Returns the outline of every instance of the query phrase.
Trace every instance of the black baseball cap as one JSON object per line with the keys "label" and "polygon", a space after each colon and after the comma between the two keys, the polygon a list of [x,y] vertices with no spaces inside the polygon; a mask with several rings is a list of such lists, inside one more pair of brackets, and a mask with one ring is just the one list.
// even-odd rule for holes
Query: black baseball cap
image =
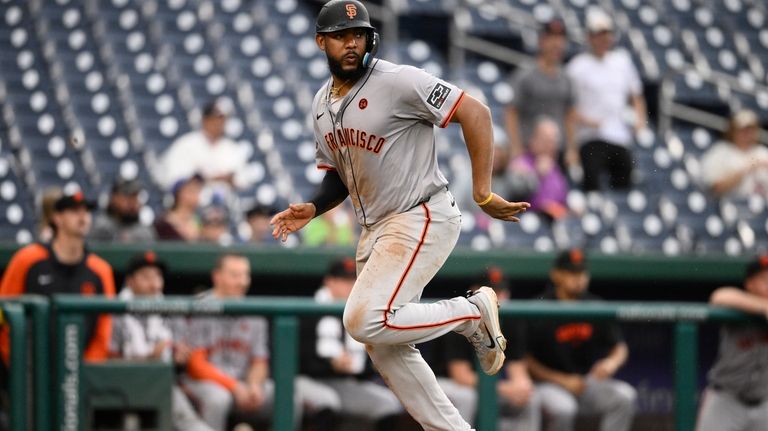
{"label": "black baseball cap", "polygon": [[562,251],[557,256],[553,264],[554,269],[564,270],[574,272],[584,272],[588,270],[585,254],[583,250],[578,248],[574,248]]}
{"label": "black baseball cap", "polygon": [[113,194],[128,195],[136,195],[142,191],[143,187],[142,182],[137,179],[130,179],[119,177],[114,181],[111,190]]}
{"label": "black baseball cap", "polygon": [[566,36],[567,34],[565,25],[563,20],[559,18],[553,18],[541,24],[540,30],[540,34],[555,35],[559,35]]}
{"label": "black baseball cap", "polygon": [[223,101],[218,99],[210,101],[203,106],[202,111],[203,117],[221,117],[230,115],[232,110],[230,106]]}
{"label": "black baseball cap", "polygon": [[356,270],[356,264],[355,260],[349,257],[345,257],[338,259],[334,260],[329,266],[327,273],[327,275],[332,277],[347,278],[356,278],[357,275]]}
{"label": "black baseball cap", "polygon": [[129,260],[126,270],[126,275],[131,275],[142,268],[149,267],[157,267],[165,276],[167,268],[166,264],[158,258],[154,251],[149,250],[135,255]]}
{"label": "black baseball cap", "polygon": [[745,274],[745,278],[750,278],[754,276],[763,271],[768,270],[768,254],[764,254],[756,257],[748,263],[746,269]]}
{"label": "black baseball cap", "polygon": [[499,267],[491,266],[484,270],[481,274],[478,275],[474,283],[477,286],[488,286],[497,291],[504,290],[508,290],[510,286],[508,281]]}
{"label": "black baseball cap", "polygon": [[86,199],[82,191],[78,191],[73,193],[64,193],[60,198],[56,200],[53,206],[54,211],[58,212],[70,209],[84,207],[90,210],[96,209],[96,203]]}

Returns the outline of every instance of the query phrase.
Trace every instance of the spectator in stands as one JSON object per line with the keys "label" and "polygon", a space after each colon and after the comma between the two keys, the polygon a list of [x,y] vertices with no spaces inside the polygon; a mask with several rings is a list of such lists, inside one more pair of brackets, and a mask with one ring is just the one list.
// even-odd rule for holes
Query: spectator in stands
{"label": "spectator in stands", "polygon": [[[507,337],[506,361],[496,387],[499,404],[499,423],[496,429],[503,430],[538,430],[541,422],[541,412],[532,381],[528,373],[525,358],[525,330],[521,322],[515,322],[508,319],[502,321],[503,332]],[[438,378],[440,385],[468,422],[473,423],[476,410],[478,374],[473,365],[475,356],[471,347],[457,334],[449,334],[444,337],[445,346],[442,350],[447,376]],[[510,299],[509,285],[499,268],[491,267],[482,273],[471,287],[473,291],[484,285],[493,288],[501,303]]]}
{"label": "spectator in stands", "polygon": [[163,240],[194,242],[199,240],[201,235],[201,223],[198,213],[200,198],[200,193],[204,183],[202,176],[196,174],[186,179],[178,180],[172,189],[174,201],[171,209],[156,220],[155,227],[158,239]]}
{"label": "spectator in stands", "polygon": [[537,121],[527,150],[519,156],[513,159],[509,174],[511,185],[516,185],[521,194],[512,198],[530,202],[532,210],[546,215],[553,219],[559,219],[567,214],[566,200],[568,191],[568,183],[557,161],[557,148],[560,137],[560,131],[556,122],[549,118],[543,117]]}
{"label": "spectator in stands", "polygon": [[[709,383],[702,400],[701,408],[697,422],[696,431],[718,431],[723,430],[740,431],[763,430],[768,422],[768,342],[768,326],[756,319],[748,324],[741,323],[723,325],[720,332],[719,350],[716,362],[710,370],[708,376]],[[730,308],[762,317],[768,316],[768,255],[761,255],[748,263],[742,288],[734,287],[721,287],[714,291],[710,299],[711,304]]]}
{"label": "spectator in stands", "polygon": [[201,241],[215,243],[225,245],[232,242],[232,236],[230,232],[229,216],[225,207],[218,205],[214,205],[206,207],[202,210],[201,221],[201,233],[200,237]]}
{"label": "spectator in stands", "polygon": [[[528,324],[528,366],[531,374],[537,382],[536,388],[545,414],[545,431],[573,431],[576,414],[601,416],[600,430],[605,431],[628,431],[631,427],[636,408],[636,391],[631,385],[612,377],[628,358],[628,348],[617,325],[613,323],[577,321],[557,321],[535,320]],[[598,300],[598,297],[587,292],[589,278],[585,257],[580,249],[572,249],[559,253],[550,272],[551,285],[539,299],[565,301]]]}
{"label": "spectator in stands", "polygon": [[[85,246],[85,239],[91,227],[92,219],[91,211],[95,208],[95,203],[86,199],[83,193],[79,191],[75,193],[65,193],[54,203],[51,221],[54,233],[50,243],[33,243],[22,248],[14,254],[5,270],[0,285],[0,296],[18,296],[24,294],[33,294],[49,296],[59,293],[78,293],[85,296],[100,295],[112,298],[115,294],[114,278],[112,268],[106,261],[89,251]],[[84,353],[85,361],[100,361],[107,358],[112,328],[112,322],[109,314],[86,318],[85,332],[88,341]],[[8,330],[4,327],[0,337],[0,350],[6,363],[8,359]]]}
{"label": "spectator in stands", "polygon": [[768,148],[758,142],[760,130],[759,119],[755,112],[748,110],[743,110],[735,113],[731,118],[725,136],[725,142],[719,142],[707,151],[702,158],[701,177],[703,183],[716,197],[746,198],[753,195],[768,197]]}
{"label": "spectator in stands", "polygon": [[561,145],[563,139],[558,139],[556,149],[558,153],[566,149],[564,156],[566,164],[578,163],[578,156],[573,137],[573,124],[576,117],[573,88],[569,78],[561,69],[567,45],[566,30],[562,20],[555,18],[543,24],[539,33],[538,50],[533,66],[519,69],[513,78],[514,98],[506,110],[506,125],[509,137],[509,157],[513,159],[525,153],[539,118],[545,116],[553,119],[560,130],[565,130],[565,146]]}
{"label": "spectator in stands", "polygon": [[118,177],[112,186],[107,208],[103,211],[96,215],[90,238],[95,241],[129,243],[145,243],[154,241],[155,237],[154,229],[150,226],[143,225],[140,220],[141,203],[139,195],[143,189],[141,182],[135,179],[127,179]]}
{"label": "spectator in stands", "polygon": [[302,238],[304,245],[311,246],[354,246],[356,239],[354,220],[347,204],[343,204],[333,208],[312,220],[305,228],[302,233]]}
{"label": "spectator in stands", "polygon": [[[396,429],[399,416],[403,411],[400,402],[390,389],[371,380],[376,374],[366,352],[364,345],[351,338],[343,328],[341,316],[319,316],[321,317],[303,319],[301,327],[301,349],[300,372],[320,384],[329,386],[334,392],[333,410],[341,414],[364,418],[375,423],[375,430],[385,431]],[[348,298],[356,279],[356,262],[349,257],[333,261],[324,277],[322,287],[315,292],[314,299],[319,303],[344,303]]]}
{"label": "spectator in stands", "polygon": [[55,202],[62,196],[62,191],[60,187],[49,187],[44,190],[41,197],[40,206],[40,215],[37,232],[37,237],[40,242],[49,242],[53,239],[52,217]]}
{"label": "spectator in stands", "polygon": [[232,198],[234,189],[243,189],[250,185],[245,168],[248,162],[247,149],[225,136],[225,127],[228,117],[233,111],[231,102],[224,100],[215,100],[202,107],[202,129],[190,132],[176,139],[162,156],[156,177],[169,189],[180,179],[189,178],[198,172],[205,179],[205,186],[215,199],[227,202]]}
{"label": "spectator in stands", "polygon": [[[645,128],[647,119],[646,106],[642,93],[642,83],[629,55],[624,49],[613,49],[614,44],[613,23],[610,17],[600,9],[588,9],[586,23],[590,50],[574,57],[566,67],[566,73],[570,77],[575,89],[578,128],[576,134],[583,171],[583,188],[587,191],[599,189],[602,174],[608,172],[610,189],[626,189],[630,187],[632,167],[632,154],[630,149],[634,138],[633,133]],[[626,122],[627,102],[631,103],[634,112],[633,127]]]}
{"label": "spectator in stands", "polygon": [[[200,412],[204,420],[217,431],[224,431],[230,412],[241,422],[269,419],[274,408],[274,383],[269,378],[268,326],[264,317],[244,316],[207,316],[190,318],[188,332],[189,342],[193,349],[189,359],[185,384],[200,405]],[[231,300],[242,300],[250,286],[250,264],[247,257],[233,253],[226,253],[218,257],[211,274],[213,287],[199,296],[201,301]],[[297,380],[294,413],[300,418],[304,407],[320,411],[330,407],[328,401],[334,395],[327,388],[313,384],[306,380]]]}
{"label": "spectator in stands", "polygon": [[245,214],[248,225],[250,229],[250,234],[246,241],[256,244],[265,243],[274,243],[274,239],[271,234],[272,228],[269,223],[271,219],[278,211],[273,207],[260,204],[257,203],[250,209]]}
{"label": "spectator in stands", "polygon": [[[115,317],[110,351],[111,356],[131,360],[143,360],[172,362],[174,350],[184,350],[187,346],[181,346],[177,349],[174,348],[174,335],[169,321],[161,315],[133,314],[123,314]],[[117,297],[124,300],[162,298],[165,276],[167,268],[164,262],[158,259],[153,252],[148,251],[136,255],[131,258],[126,269],[125,285]],[[174,385],[172,389],[172,416],[174,428],[178,431],[212,431],[212,428],[200,419],[189,400],[180,387]]]}

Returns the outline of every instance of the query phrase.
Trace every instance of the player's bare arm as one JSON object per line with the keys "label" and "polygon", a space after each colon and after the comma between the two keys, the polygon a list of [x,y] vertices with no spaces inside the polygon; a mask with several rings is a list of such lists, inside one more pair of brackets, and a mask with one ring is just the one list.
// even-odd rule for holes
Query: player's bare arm
{"label": "player's bare arm", "polygon": [[280,239],[285,242],[289,234],[296,232],[309,223],[313,218],[322,214],[335,207],[345,200],[349,193],[338,173],[334,170],[327,171],[315,196],[311,201],[306,203],[290,204],[287,209],[277,214],[271,219],[270,224],[274,226],[272,235],[276,239]]}
{"label": "player's bare arm", "polygon": [[470,157],[472,169],[473,187],[473,198],[488,215],[498,219],[516,222],[520,220],[515,216],[531,206],[528,202],[509,202],[491,191],[491,176],[493,160],[493,137],[491,115],[489,108],[474,97],[465,94],[452,120],[460,124]]}
{"label": "player's bare arm", "polygon": [[768,299],[745,291],[736,287],[722,287],[715,290],[710,297],[710,304],[731,308],[753,314],[764,315],[768,316]]}
{"label": "player's bare arm", "polygon": [[618,343],[612,350],[608,356],[596,362],[593,366],[589,374],[598,379],[604,379],[612,377],[627,360],[629,352],[626,343]]}

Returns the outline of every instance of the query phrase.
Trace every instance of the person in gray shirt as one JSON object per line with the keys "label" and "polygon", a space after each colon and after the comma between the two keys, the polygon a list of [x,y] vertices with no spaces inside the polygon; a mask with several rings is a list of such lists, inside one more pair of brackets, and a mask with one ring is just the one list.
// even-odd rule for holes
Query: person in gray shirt
{"label": "person in gray shirt", "polygon": [[[708,386],[704,392],[697,422],[696,431],[753,431],[764,430],[768,421],[768,325],[764,322],[757,322],[746,324],[728,324],[721,328],[718,356],[708,375]],[[757,257],[747,265],[743,289],[736,287],[720,287],[710,297],[710,304],[731,308],[752,314],[768,317],[768,254]]]}
{"label": "person in gray shirt", "polygon": [[[506,110],[506,125],[509,136],[509,156],[510,160],[523,154],[532,134],[537,121],[543,117],[553,118],[564,133],[567,150],[564,155],[566,164],[578,163],[578,155],[573,139],[573,122],[575,118],[574,99],[572,84],[562,69],[563,60],[566,50],[567,43],[565,26],[560,19],[553,19],[542,25],[539,36],[537,54],[533,66],[519,68],[512,79],[514,87],[514,98]],[[561,143],[560,151],[564,150]]]}
{"label": "person in gray shirt", "polygon": [[107,208],[95,217],[90,238],[95,241],[130,243],[140,243],[153,242],[155,238],[155,231],[151,226],[143,225],[140,221],[139,215],[141,207],[139,195],[143,189],[141,182],[135,179],[127,179],[119,177],[113,183]]}

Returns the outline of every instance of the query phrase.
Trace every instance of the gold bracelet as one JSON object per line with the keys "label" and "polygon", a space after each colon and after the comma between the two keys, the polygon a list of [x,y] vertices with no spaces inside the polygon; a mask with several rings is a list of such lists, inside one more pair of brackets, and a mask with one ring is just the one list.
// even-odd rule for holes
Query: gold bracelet
{"label": "gold bracelet", "polygon": [[477,205],[483,207],[481,206],[487,205],[493,198],[494,194],[495,193],[491,192],[488,197],[481,202],[476,202]]}

